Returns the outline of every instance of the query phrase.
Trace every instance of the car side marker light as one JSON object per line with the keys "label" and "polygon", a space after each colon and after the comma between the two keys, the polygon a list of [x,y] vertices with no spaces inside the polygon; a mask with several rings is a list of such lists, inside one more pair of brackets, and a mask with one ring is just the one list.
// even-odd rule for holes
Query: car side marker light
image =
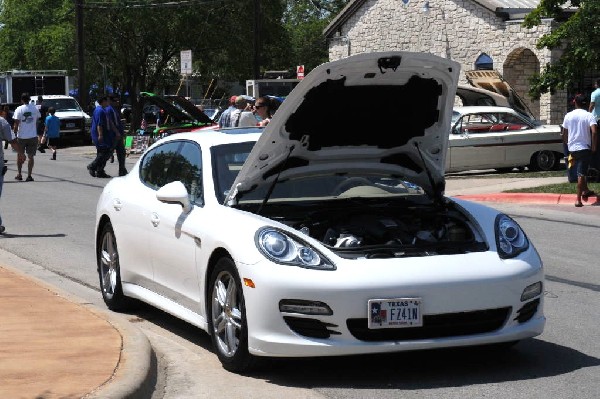
{"label": "car side marker light", "polygon": [[254,283],[251,279],[247,278],[243,278],[244,285],[251,288],[255,288],[255,284]]}

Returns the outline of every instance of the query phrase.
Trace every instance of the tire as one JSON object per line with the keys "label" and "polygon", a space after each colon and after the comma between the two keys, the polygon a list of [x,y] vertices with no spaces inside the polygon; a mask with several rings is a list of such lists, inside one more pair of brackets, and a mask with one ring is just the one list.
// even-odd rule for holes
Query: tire
{"label": "tire", "polygon": [[100,288],[103,299],[108,308],[114,311],[123,311],[129,309],[132,304],[132,299],[125,296],[122,290],[119,260],[117,245],[116,240],[112,226],[109,221],[102,227],[99,244],[97,248],[97,260]]}
{"label": "tire", "polygon": [[241,282],[234,264],[230,258],[220,258],[211,274],[207,301],[208,305],[208,310],[209,331],[215,351],[224,368],[229,371],[239,373],[249,371],[257,365],[257,359],[248,352],[248,335],[244,297]]}
{"label": "tire", "polygon": [[546,171],[555,170],[559,161],[559,159],[556,154],[552,151],[546,150],[542,150],[532,155],[530,164],[529,169],[536,171]]}

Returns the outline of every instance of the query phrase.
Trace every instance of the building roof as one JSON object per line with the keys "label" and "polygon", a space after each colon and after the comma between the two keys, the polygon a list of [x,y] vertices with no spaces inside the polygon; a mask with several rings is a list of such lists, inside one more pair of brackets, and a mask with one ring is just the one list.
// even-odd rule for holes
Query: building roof
{"label": "building roof", "polygon": [[[521,19],[529,12],[539,5],[540,0],[471,0],[474,2],[491,11],[496,13],[501,18],[506,19]],[[334,35],[337,29],[347,21],[367,0],[351,0],[344,8],[331,22],[325,29],[323,33],[326,37],[330,37]]]}

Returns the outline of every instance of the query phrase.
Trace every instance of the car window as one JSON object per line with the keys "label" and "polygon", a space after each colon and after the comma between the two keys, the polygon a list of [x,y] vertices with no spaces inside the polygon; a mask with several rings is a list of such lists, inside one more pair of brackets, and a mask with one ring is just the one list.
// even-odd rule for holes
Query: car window
{"label": "car window", "polygon": [[222,204],[241,168],[253,147],[256,142],[246,142],[244,143],[238,143],[215,146],[211,148],[212,158],[213,178],[215,185],[215,192],[218,202]]}
{"label": "car window", "polygon": [[155,190],[165,185],[174,181],[181,181],[189,192],[190,196],[190,200],[194,203],[199,204],[203,203],[201,169],[201,152],[199,146],[193,142],[185,141],[172,141],[159,146],[151,150],[145,155],[140,167],[140,180],[145,184]]}

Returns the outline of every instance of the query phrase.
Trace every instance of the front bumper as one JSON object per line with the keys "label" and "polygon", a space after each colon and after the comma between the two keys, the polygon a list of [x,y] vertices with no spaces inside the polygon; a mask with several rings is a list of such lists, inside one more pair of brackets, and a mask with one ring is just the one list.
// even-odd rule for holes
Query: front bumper
{"label": "front bumper", "polygon": [[[337,271],[317,271],[279,265],[266,261],[253,265],[240,265],[241,278],[251,278],[256,288],[244,287],[249,335],[249,349],[252,354],[266,356],[326,356],[377,353],[497,343],[520,340],[541,334],[544,328],[543,299],[541,294],[522,303],[521,295],[526,286],[544,280],[541,263],[536,253],[531,249],[517,260],[501,260],[493,251],[460,255],[378,260],[342,260],[336,263]],[[370,330],[366,327],[368,312],[367,303],[369,299],[422,298],[423,330],[397,329]],[[285,299],[296,299],[323,302],[333,310],[332,316],[283,313],[279,310],[279,302]]]}

